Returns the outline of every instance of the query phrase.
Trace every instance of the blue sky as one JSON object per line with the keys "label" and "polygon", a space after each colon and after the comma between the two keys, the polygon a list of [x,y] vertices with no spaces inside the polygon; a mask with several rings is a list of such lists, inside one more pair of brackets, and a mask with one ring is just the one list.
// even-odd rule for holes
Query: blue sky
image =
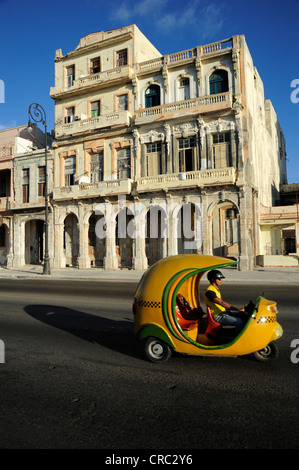
{"label": "blue sky", "polygon": [[[299,95],[299,42],[298,38],[299,16],[299,0],[229,0],[184,0],[133,0],[74,0],[70,2],[54,0],[47,2],[32,0],[25,2],[21,0],[0,0],[0,79],[5,86],[4,103],[0,93],[0,130],[28,123],[28,107],[34,101],[45,107],[49,131],[54,128],[54,101],[49,97],[50,87],[54,85],[54,59],[56,49],[62,49],[63,54],[70,52],[79,44],[80,38],[92,32],[109,30],[135,23],[146,36],[162,54],[177,52],[230,37],[236,34],[244,34],[255,65],[263,81],[266,99],[271,99],[286,138],[288,183],[299,183],[298,119],[299,113],[299,103],[291,102],[291,92],[298,101]],[[298,80],[297,88],[291,88],[291,81]]]}

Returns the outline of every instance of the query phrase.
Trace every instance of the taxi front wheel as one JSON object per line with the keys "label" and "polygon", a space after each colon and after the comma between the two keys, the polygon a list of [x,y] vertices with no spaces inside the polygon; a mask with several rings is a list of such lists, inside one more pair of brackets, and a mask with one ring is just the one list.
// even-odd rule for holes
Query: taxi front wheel
{"label": "taxi front wheel", "polygon": [[161,340],[153,337],[149,337],[146,341],[145,346],[145,352],[149,360],[156,363],[163,362],[165,362],[170,358],[171,354],[171,348],[165,343]]}
{"label": "taxi front wheel", "polygon": [[271,359],[278,357],[278,349],[277,345],[273,342],[271,342],[264,348],[260,350],[253,353],[254,358],[258,361],[261,362],[266,362],[270,360]]}

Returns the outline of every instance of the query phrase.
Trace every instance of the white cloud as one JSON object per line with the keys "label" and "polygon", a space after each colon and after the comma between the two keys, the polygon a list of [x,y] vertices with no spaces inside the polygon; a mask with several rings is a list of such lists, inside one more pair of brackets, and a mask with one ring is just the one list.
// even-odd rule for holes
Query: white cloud
{"label": "white cloud", "polygon": [[122,24],[136,23],[141,22],[145,23],[150,22],[152,29],[156,29],[163,34],[174,34],[179,31],[198,31],[198,35],[204,40],[210,36],[215,36],[222,28],[224,21],[224,4],[214,3],[207,4],[205,0],[186,0],[185,3],[178,3],[168,0],[142,0],[134,3],[130,0],[125,0],[120,4],[114,4],[113,12],[110,17],[115,20],[121,20]]}
{"label": "white cloud", "polygon": [[157,22],[158,28],[168,32],[170,31],[176,26],[177,22],[177,18],[175,14],[171,13],[170,13],[162,16],[161,16]]}
{"label": "white cloud", "polygon": [[203,12],[203,20],[200,22],[202,27],[202,37],[204,38],[220,31],[223,25],[224,20],[223,19],[223,13],[222,9],[214,4],[211,4],[205,8]]}
{"label": "white cloud", "polygon": [[162,7],[168,2],[164,0],[144,0],[140,2],[136,2],[134,5],[133,11],[135,15],[139,15],[141,16],[155,12],[161,11]]}
{"label": "white cloud", "polygon": [[137,1],[133,3],[129,0],[125,0],[120,4],[113,4],[113,11],[111,14],[111,18],[115,20],[115,19],[124,21],[135,21],[134,18],[141,18],[145,21],[148,14],[150,19],[157,19],[160,15],[163,8],[168,2],[168,0],[147,0]]}
{"label": "white cloud", "polygon": [[113,11],[111,15],[111,19],[116,20],[120,20],[124,23],[128,21],[129,22],[131,21],[130,18],[132,14],[130,9],[124,2],[113,9]]}
{"label": "white cloud", "polygon": [[17,122],[14,120],[8,123],[4,124],[2,124],[0,122],[0,131],[15,127],[17,126]]}

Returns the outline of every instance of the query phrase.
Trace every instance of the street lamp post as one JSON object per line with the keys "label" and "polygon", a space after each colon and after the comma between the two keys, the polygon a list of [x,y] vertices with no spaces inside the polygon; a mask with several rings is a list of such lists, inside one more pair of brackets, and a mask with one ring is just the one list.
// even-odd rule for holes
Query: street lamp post
{"label": "street lamp post", "polygon": [[46,115],[45,111],[42,106],[36,103],[32,103],[29,108],[28,114],[29,116],[28,126],[28,130],[32,125],[32,121],[43,124],[45,129],[45,252],[44,259],[43,274],[50,274],[49,250],[48,237],[49,232],[48,217],[48,160],[47,156],[48,152],[47,145],[47,128]]}

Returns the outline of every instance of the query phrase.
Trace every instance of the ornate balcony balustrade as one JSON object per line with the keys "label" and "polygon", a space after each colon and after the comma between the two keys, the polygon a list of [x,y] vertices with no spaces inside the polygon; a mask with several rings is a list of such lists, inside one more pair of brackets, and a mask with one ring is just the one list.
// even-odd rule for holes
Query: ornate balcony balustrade
{"label": "ornate balcony balustrade", "polygon": [[75,120],[69,123],[60,124],[56,122],[55,130],[55,134],[58,138],[63,135],[70,135],[75,134],[106,127],[116,125],[129,125],[130,123],[131,113],[127,111],[122,111],[99,116],[82,119]]}
{"label": "ornate balcony balustrade", "polygon": [[187,100],[143,109],[136,111],[136,124],[141,124],[155,120],[168,120],[182,115],[199,114],[223,110],[232,108],[232,94],[229,92]]}
{"label": "ornate balcony balustrade", "polygon": [[234,184],[236,181],[236,170],[231,167],[226,167],[228,168],[201,170],[183,173],[166,174],[147,177],[137,178],[137,186],[136,188],[137,192],[157,191],[180,188],[193,187],[201,187],[213,185]]}
{"label": "ornate balcony balustrade", "polygon": [[[234,184],[236,181],[236,170],[231,167],[226,168],[203,170],[181,173],[168,174],[137,178],[134,185],[134,190],[138,193],[161,191],[165,191],[175,189],[221,185],[226,184]],[[113,180],[96,183],[84,183],[66,187],[54,188],[53,193],[53,200],[65,200],[97,197],[99,196],[104,197],[122,194],[130,194],[133,188],[133,179],[125,179],[123,180]]]}
{"label": "ornate balcony balustrade", "polygon": [[232,38],[230,38],[203,46],[199,46],[195,48],[171,54],[166,55],[137,64],[134,66],[136,73],[147,71],[154,69],[159,69],[166,65],[169,66],[187,61],[194,60],[195,58],[209,55],[222,53],[227,50],[227,51],[231,50],[232,46]]}
{"label": "ornate balcony balustrade", "polygon": [[132,185],[132,179],[126,179],[124,180],[114,180],[106,181],[95,183],[84,183],[76,185],[65,187],[54,188],[53,193],[53,200],[64,200],[84,198],[95,197],[101,196],[104,197],[111,195],[126,194],[130,194]]}
{"label": "ornate balcony balustrade", "polygon": [[67,87],[66,83],[64,87],[51,87],[50,96],[54,99],[58,100],[67,96],[71,96],[81,91],[89,91],[96,87],[97,89],[100,85],[103,88],[107,86],[116,85],[118,82],[121,83],[125,80],[131,80],[133,75],[133,68],[130,66],[123,66],[101,72],[87,75],[82,75],[77,79],[73,81],[72,86]]}

